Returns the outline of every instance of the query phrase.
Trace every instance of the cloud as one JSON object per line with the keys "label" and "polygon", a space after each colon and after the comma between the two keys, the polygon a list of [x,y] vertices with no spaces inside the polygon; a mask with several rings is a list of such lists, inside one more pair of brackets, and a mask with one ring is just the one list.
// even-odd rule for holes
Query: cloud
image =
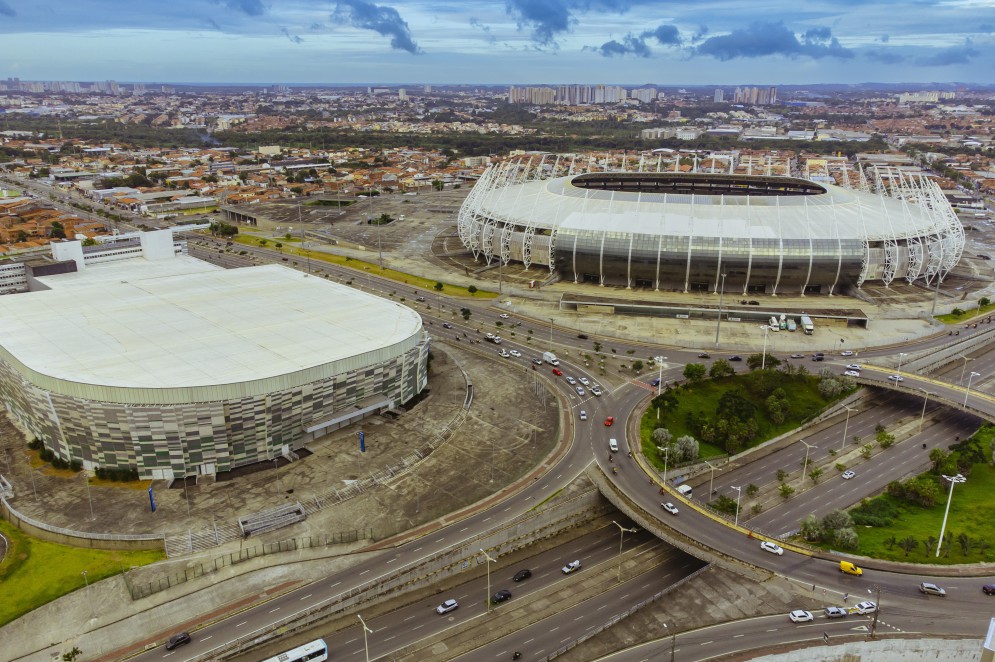
{"label": "cloud", "polygon": [[0,0],[0,15],[4,15],[9,17],[13,17],[17,16],[17,14],[4,0]]}
{"label": "cloud", "polygon": [[205,22],[208,27],[219,32],[223,31],[221,27],[217,22],[210,18],[206,18]]}
{"label": "cloud", "polygon": [[250,16],[260,16],[265,12],[265,8],[260,0],[228,0],[226,6],[230,8],[239,10]]}
{"label": "cloud", "polygon": [[487,42],[492,44],[496,42],[496,37],[492,34],[489,26],[482,23],[475,17],[470,17],[469,22],[470,26],[480,30],[483,34],[484,38]]}
{"label": "cloud", "polygon": [[596,48],[588,48],[584,50],[595,50],[605,57],[622,56],[629,54],[644,58],[650,57],[653,53],[647,41],[651,39],[664,46],[680,46],[682,42],[679,30],[673,25],[663,24],[652,30],[648,30],[636,35],[631,33],[623,37],[621,41],[611,40]]}
{"label": "cloud", "polygon": [[882,34],[879,39],[882,43],[888,43],[890,40],[890,36],[887,34]]}
{"label": "cloud", "polygon": [[[540,46],[556,46],[556,36],[569,31],[577,22],[576,14],[593,11],[624,13],[640,0],[505,0],[506,12],[514,18],[519,30],[532,29],[531,39]],[[648,3],[657,0],[641,0]]]}
{"label": "cloud", "polygon": [[968,39],[963,45],[950,47],[941,49],[932,55],[920,57],[915,60],[916,64],[920,66],[946,66],[969,63],[970,59],[979,55],[979,52]]}
{"label": "cloud", "polygon": [[881,49],[877,50],[872,50],[868,51],[863,54],[865,58],[885,64],[897,64],[903,62],[906,58],[902,55],[892,50]]}
{"label": "cloud", "polygon": [[709,28],[704,25],[700,25],[697,32],[692,35],[691,40],[692,43],[696,43],[702,40],[709,32]]}
{"label": "cloud", "polygon": [[845,59],[854,57],[853,51],[841,45],[828,28],[816,28],[808,30],[800,40],[783,22],[769,23],[756,22],[744,29],[735,30],[728,34],[709,38],[693,50],[694,54],[714,57],[722,61],[726,61],[738,58],[753,58],[774,55],[781,55],[793,58],[801,56],[817,59],[828,57]]}
{"label": "cloud", "polygon": [[643,38],[653,37],[659,44],[677,46],[681,44],[680,32],[674,25],[662,24],[655,29],[641,34]]}
{"label": "cloud", "polygon": [[373,31],[383,36],[391,37],[390,46],[395,49],[406,51],[413,54],[417,54],[423,52],[413,40],[407,22],[403,20],[395,8],[382,5],[377,5],[361,0],[338,0],[331,20],[342,22],[347,22],[354,27]]}
{"label": "cloud", "polygon": [[281,31],[292,43],[299,44],[303,42],[303,40],[300,36],[292,34],[287,27],[281,27]]}
{"label": "cloud", "polygon": [[981,33],[988,34],[995,32],[995,26],[989,23],[985,23],[977,26],[976,30]]}

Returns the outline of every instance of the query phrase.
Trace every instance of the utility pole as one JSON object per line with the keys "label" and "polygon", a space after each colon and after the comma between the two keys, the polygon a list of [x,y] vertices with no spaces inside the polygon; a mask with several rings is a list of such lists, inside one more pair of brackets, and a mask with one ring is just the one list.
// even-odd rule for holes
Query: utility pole
{"label": "utility pole", "polygon": [[716,350],[719,346],[719,339],[721,319],[722,315],[724,292],[724,286],[726,275],[726,273],[721,273],[721,280],[720,297],[718,314],[714,347]]}

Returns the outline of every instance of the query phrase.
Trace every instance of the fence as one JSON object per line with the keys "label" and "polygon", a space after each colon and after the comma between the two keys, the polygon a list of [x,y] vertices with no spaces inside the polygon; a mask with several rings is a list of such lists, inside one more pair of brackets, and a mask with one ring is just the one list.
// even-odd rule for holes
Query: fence
{"label": "fence", "polygon": [[363,539],[371,539],[373,535],[372,528],[314,536],[309,536],[268,543],[262,543],[225,555],[217,557],[207,562],[200,562],[193,566],[186,568],[183,572],[170,575],[148,582],[135,583],[127,581],[132,599],[137,600],[186,582],[219,571],[228,566],[233,566],[252,559],[268,555],[353,542]]}

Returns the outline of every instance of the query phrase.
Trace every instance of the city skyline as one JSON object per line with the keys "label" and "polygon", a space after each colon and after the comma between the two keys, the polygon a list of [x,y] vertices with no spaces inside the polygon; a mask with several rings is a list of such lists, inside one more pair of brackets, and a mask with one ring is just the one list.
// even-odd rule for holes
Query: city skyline
{"label": "city skyline", "polygon": [[795,84],[838,83],[995,82],[995,4],[986,0],[858,1],[810,2],[802,10],[782,0],[747,5],[729,0],[668,4],[647,0],[508,0],[503,3],[439,0],[338,1],[180,0],[166,4],[137,1],[123,6],[111,0],[69,1],[0,0],[0,25],[10,56],[0,75],[30,80],[102,80],[251,84],[282,82],[300,84],[552,84],[558,82],[676,85]]}

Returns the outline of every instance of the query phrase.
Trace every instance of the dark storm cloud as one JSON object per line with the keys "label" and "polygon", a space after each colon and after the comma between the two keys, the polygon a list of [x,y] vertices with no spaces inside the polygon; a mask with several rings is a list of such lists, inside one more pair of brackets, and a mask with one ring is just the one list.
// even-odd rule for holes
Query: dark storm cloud
{"label": "dark storm cloud", "polygon": [[401,18],[399,13],[395,8],[383,5],[377,5],[361,0],[338,0],[332,20],[347,23],[357,28],[371,30],[383,36],[391,38],[390,43],[391,47],[398,50],[403,50],[416,55],[421,52],[417,44],[412,40],[410,30],[406,21]]}
{"label": "dark storm cloud", "polygon": [[252,16],[260,16],[265,12],[265,8],[261,1],[262,0],[229,0],[225,3],[227,7],[241,11],[247,15]]}
{"label": "dark storm cloud", "polygon": [[589,48],[585,50],[595,50],[605,57],[632,55],[645,58],[650,57],[653,53],[648,43],[649,40],[654,40],[661,45],[668,46],[679,46],[681,42],[680,32],[675,26],[664,24],[652,30],[648,30],[636,35],[631,33],[623,37],[621,41],[611,40],[596,48]]}
{"label": "dark storm cloud", "polygon": [[506,10],[515,20],[519,30],[532,29],[531,39],[537,44],[543,46],[555,46],[558,35],[568,32],[577,21],[577,13],[595,12],[624,13],[637,4],[652,4],[658,0],[506,0]]}
{"label": "dark storm cloud", "polygon": [[2,0],[0,0],[0,15],[4,15],[10,17],[15,17],[17,14],[13,9]]}
{"label": "dark storm cloud", "polygon": [[921,66],[947,66],[967,63],[974,57],[979,56],[979,51],[969,42],[959,46],[954,46],[942,49],[932,55],[917,58],[915,62]]}
{"label": "dark storm cloud", "polygon": [[281,31],[292,43],[299,44],[303,42],[303,40],[300,36],[292,34],[287,27],[282,27]]}
{"label": "dark storm cloud", "polygon": [[801,40],[783,22],[769,23],[756,22],[744,29],[735,30],[729,34],[709,38],[693,50],[695,55],[711,56],[723,61],[739,58],[753,58],[774,55],[781,55],[789,57],[808,57],[816,59],[831,57],[845,59],[854,57],[853,51],[841,46],[828,28],[817,28],[806,31]]}

